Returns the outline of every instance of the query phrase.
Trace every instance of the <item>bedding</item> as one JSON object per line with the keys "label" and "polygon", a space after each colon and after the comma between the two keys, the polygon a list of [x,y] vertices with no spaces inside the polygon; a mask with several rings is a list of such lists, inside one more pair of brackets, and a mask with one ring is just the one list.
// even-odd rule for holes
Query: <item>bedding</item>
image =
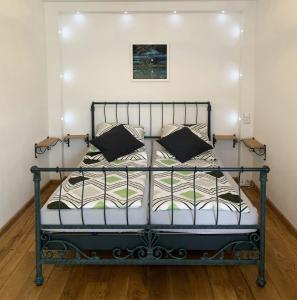
{"label": "bedding", "polygon": [[209,140],[207,133],[207,124],[205,123],[199,123],[191,125],[173,124],[165,125],[162,129],[161,136],[162,138],[185,127],[188,128],[196,135],[200,138],[207,142],[211,144],[211,143]]}
{"label": "bedding", "polygon": [[[146,175],[144,186],[144,192],[140,207],[129,207],[128,213],[129,219],[129,224],[140,225],[148,224],[149,183]],[[215,234],[238,233],[251,232],[255,230],[247,229],[184,229],[178,230],[163,230],[169,232],[201,234]],[[106,208],[106,218],[107,224],[121,224],[123,225],[127,223],[126,208]],[[252,225],[257,224],[258,220],[258,214],[256,209],[242,191],[241,197],[249,209],[245,211],[250,213],[243,213],[241,217],[241,224]],[[82,224],[81,210],[78,204],[78,208],[66,209],[61,209],[61,215],[62,224]],[[59,215],[57,209],[49,209],[48,204],[52,201],[51,197],[41,209],[41,216],[42,224],[60,224]],[[104,220],[103,209],[96,209],[84,207],[83,213],[85,224],[104,224]],[[194,211],[190,209],[174,209],[174,224],[181,225],[189,225],[193,224],[194,216]],[[200,225],[215,224],[216,218],[216,209],[202,209],[196,211],[196,225]],[[151,206],[151,224],[171,224],[171,210],[155,210]],[[237,224],[239,215],[237,211],[225,210],[219,210],[218,224]],[[50,231],[77,232],[134,232],[139,230],[137,229],[56,229]],[[91,147],[84,159],[89,159],[96,158],[96,160],[104,160],[103,154],[102,156],[95,147]],[[148,162],[152,151],[151,140],[145,139],[145,152],[141,154]],[[157,154],[162,151],[162,147],[158,143],[154,142],[154,161],[158,158],[167,158]],[[225,174],[226,178],[235,191],[237,186],[235,182],[229,174]],[[94,163],[88,164],[85,161],[84,166],[90,166]],[[216,161],[216,164],[221,165],[219,161]],[[54,194],[58,192],[57,188]],[[125,160],[125,156],[121,159]],[[143,161],[143,158],[138,159]],[[154,183],[152,182],[152,189]]]}
{"label": "bedding", "polygon": [[[202,209],[200,210],[196,210],[196,225],[212,225],[216,224],[223,225],[238,225],[239,219],[239,215],[237,211],[225,210],[219,210],[217,217],[216,209]],[[257,231],[253,229],[174,229],[162,230],[162,231],[179,233],[202,234],[224,234],[247,233]],[[245,225],[254,225],[258,224],[258,214],[257,210],[243,192],[241,192],[241,197],[248,207],[248,213],[242,213],[240,221],[240,224]],[[173,210],[173,225],[194,225],[194,210],[187,209]],[[154,224],[170,225],[172,221],[172,210],[158,210],[154,211],[152,208],[151,213],[151,223]],[[237,184],[229,173],[224,173],[225,177],[235,190],[237,188]],[[217,163],[222,166],[221,162]]]}
{"label": "bedding", "polygon": [[[193,185],[193,171],[174,171],[172,180],[173,182],[173,204],[171,194],[171,170],[164,172],[153,172],[154,189],[152,206],[154,211],[163,210],[171,210],[173,205],[173,210],[194,210],[210,209],[212,210],[217,208],[216,185],[216,180],[218,185],[218,210],[227,210],[244,213],[249,211],[247,204],[240,198],[236,190],[230,183],[222,172],[196,172],[195,181],[195,196]],[[155,148],[154,167],[207,167],[211,168],[219,166],[213,155],[212,160],[192,159],[185,163],[181,163],[173,157],[167,158],[160,156],[160,151],[156,145]]]}
{"label": "bedding", "polygon": [[[145,140],[144,139],[144,128],[140,126],[136,126],[128,124],[123,124],[124,127],[137,139],[141,141]],[[99,136],[109,131],[113,128],[119,125],[122,125],[119,123],[99,123],[97,127],[96,136]]]}
{"label": "bedding", "polygon": [[100,150],[106,159],[110,162],[124,155],[132,153],[136,150],[144,146],[144,144],[132,135],[124,126],[121,124],[112,128],[108,131],[96,137],[89,142]]}
{"label": "bedding", "polygon": [[[82,207],[94,209],[104,208],[104,202],[105,176],[103,172],[84,172],[84,174],[78,172],[74,172],[61,184],[61,199],[60,196],[60,187],[56,190],[47,203],[47,209],[78,209]],[[129,172],[128,180],[129,186],[127,190],[127,173],[118,171],[112,172],[106,171],[106,189],[105,208],[126,208],[127,202],[127,193],[128,191],[128,206],[134,208],[140,207],[142,204],[143,196],[147,174],[141,171]],[[147,167],[148,163],[147,158],[147,154],[142,146],[143,151],[138,150],[118,158],[111,162],[107,161],[105,157],[101,151],[92,145],[83,158],[79,166],[84,168],[89,167],[104,167],[108,168],[117,167],[131,168],[136,167]],[[84,196],[82,202],[82,192]]]}
{"label": "bedding", "polygon": [[[210,149],[192,158],[192,159],[197,160],[215,161],[216,161],[216,158],[213,149]],[[176,161],[176,157],[165,149],[164,147],[160,147],[160,149],[156,151],[156,156],[160,157],[158,158],[171,159],[175,159]]]}
{"label": "bedding", "polygon": [[175,131],[156,141],[160,144],[170,153],[176,157],[180,162],[185,162],[194,157],[207,151],[212,149],[213,147],[208,143],[196,135],[187,127],[184,127]]}

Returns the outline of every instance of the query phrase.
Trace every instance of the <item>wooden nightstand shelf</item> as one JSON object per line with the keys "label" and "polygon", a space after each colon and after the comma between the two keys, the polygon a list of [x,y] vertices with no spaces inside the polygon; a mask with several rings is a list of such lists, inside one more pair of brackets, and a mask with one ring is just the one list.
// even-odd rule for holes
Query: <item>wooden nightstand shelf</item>
{"label": "wooden nightstand shelf", "polygon": [[258,141],[253,137],[254,138],[248,138],[242,139],[242,141],[245,145],[245,146],[249,148],[250,151],[255,153],[256,155],[260,156],[264,156],[264,160],[266,160],[266,145],[261,143]]}
{"label": "wooden nightstand shelf", "polygon": [[61,142],[60,138],[56,137],[47,137],[47,138],[38,143],[35,143],[34,150],[35,148],[35,158],[37,158],[38,153],[39,155],[44,153],[48,150],[52,150],[50,149],[55,146],[58,142]]}
{"label": "wooden nightstand shelf", "polygon": [[235,146],[238,141],[238,139],[235,134],[231,135],[223,134],[213,134],[213,144],[215,148],[215,143],[220,140],[227,141],[233,141],[233,148],[235,148]]}
{"label": "wooden nightstand shelf", "polygon": [[88,147],[89,147],[89,134],[78,134],[76,135],[72,134],[68,134],[63,138],[65,139],[63,139],[65,143],[66,143],[69,148],[70,146],[70,140],[84,140]]}

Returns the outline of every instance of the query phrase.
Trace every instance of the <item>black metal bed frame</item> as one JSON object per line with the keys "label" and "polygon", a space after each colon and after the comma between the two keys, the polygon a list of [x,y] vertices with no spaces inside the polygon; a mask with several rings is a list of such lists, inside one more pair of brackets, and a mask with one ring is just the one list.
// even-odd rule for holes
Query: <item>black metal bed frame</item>
{"label": "black metal bed frame", "polygon": [[[154,167],[128,168],[107,168],[103,167],[97,168],[92,167],[84,168],[40,168],[35,166],[30,169],[33,175],[35,199],[36,265],[36,285],[41,285],[43,281],[42,264],[63,264],[67,265],[82,264],[111,265],[248,265],[253,264],[258,265],[258,271],[257,284],[263,288],[265,284],[265,227],[266,205],[266,182],[269,169],[266,165],[261,168],[231,167],[202,168],[194,167],[172,167],[158,168]],[[126,172],[127,188],[129,184],[129,173],[135,171],[143,171],[149,175],[149,187],[151,186],[151,176],[153,172],[171,171],[171,198],[173,202],[173,180],[174,172],[187,170],[193,172],[193,188],[195,196],[195,173],[200,172],[238,172],[239,180],[242,173],[247,172],[259,172],[260,186],[260,193],[259,198],[260,214],[259,223],[255,225],[247,225],[241,224],[241,207],[239,213],[238,224],[232,225],[222,225],[218,223],[219,212],[217,204],[216,221],[214,225],[197,225],[195,208],[193,225],[175,225],[174,220],[174,210],[172,204],[171,213],[171,225],[151,224],[151,189],[149,188],[148,224],[142,225],[133,225],[129,224],[128,192],[127,191],[126,220],[125,225],[107,224],[105,204],[103,210],[104,214],[104,224],[98,225],[84,224],[84,208],[81,206],[81,224],[71,225],[63,225],[61,218],[61,208],[58,209],[60,224],[43,225],[41,221],[41,206],[40,183],[42,173],[58,172],[62,183],[63,172],[80,172],[84,177],[84,172],[103,172],[106,179],[106,173],[119,171]],[[167,104],[172,106],[172,121],[175,122],[175,106],[184,106],[184,123],[187,124],[187,107],[192,106],[196,107],[195,120],[197,124],[199,106],[207,106],[207,111],[208,136],[211,137],[211,102],[92,102],[91,109],[92,137],[95,137],[95,106],[103,106],[104,121],[107,121],[106,108],[109,104],[115,106],[116,121],[118,121],[118,105],[127,105],[127,123],[129,123],[129,108],[133,105],[138,107],[138,120],[141,125],[141,106],[149,106],[149,135],[145,138],[156,138],[152,133],[152,106],[154,105],[161,108],[161,124],[164,125],[164,108]],[[177,233],[181,229],[248,229],[254,231],[250,233],[216,234],[203,234]],[[138,230],[134,232],[101,232],[106,229],[121,230]],[[77,229],[82,230],[95,230],[100,232],[70,232]],[[216,181],[216,196],[218,205],[218,185]],[[239,196],[241,192],[239,183],[238,188]],[[106,252],[99,256],[102,249]],[[105,187],[104,198],[105,203],[106,191]],[[54,231],[56,229],[65,231]],[[105,254],[108,249],[108,256]]]}

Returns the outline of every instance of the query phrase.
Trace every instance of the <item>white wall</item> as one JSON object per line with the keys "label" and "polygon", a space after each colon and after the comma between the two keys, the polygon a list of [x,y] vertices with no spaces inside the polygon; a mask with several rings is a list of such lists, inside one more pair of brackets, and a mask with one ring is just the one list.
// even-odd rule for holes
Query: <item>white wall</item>
{"label": "white wall", "polygon": [[37,160],[34,159],[34,143],[46,137],[48,132],[47,119],[46,69],[44,20],[43,5],[42,0],[0,0],[0,34],[1,38],[0,53],[0,101],[1,105],[0,120],[1,143],[0,156],[1,175],[0,180],[0,228],[28,201],[33,194],[33,185],[30,167],[35,164],[42,165],[47,165],[47,156]]}
{"label": "white wall", "polygon": [[[296,16],[297,4],[296,0],[262,0],[258,2],[257,17],[256,64],[256,94],[255,117],[255,135],[259,140],[267,145],[267,160],[266,164],[271,167],[268,184],[268,195],[272,201],[289,220],[297,229],[297,197],[296,180],[297,160],[295,156],[297,152],[296,125],[297,101],[297,86],[296,82],[297,74],[297,20]],[[263,164],[263,161],[255,157],[255,162],[258,166]]]}
{"label": "white wall", "polygon": [[[242,112],[253,112],[254,108],[254,63],[254,1],[197,1],[167,2],[80,3],[46,3],[49,120],[49,134],[62,136],[68,133],[82,133],[90,131],[90,101],[95,100],[99,101],[106,100],[139,100],[188,101],[211,100],[213,107],[213,133],[236,133],[242,136],[251,136],[253,131],[252,123],[239,125],[236,117]],[[164,83],[156,82],[132,82],[130,76],[130,43],[142,41],[156,42],[165,41],[170,44],[170,80]],[[219,155],[227,166],[236,165],[238,150],[233,148],[230,142],[218,142],[217,147]],[[70,148],[64,148],[64,165],[73,165],[77,164],[85,148],[82,142],[75,141]],[[57,147],[51,154],[51,166],[62,164],[61,148]],[[243,148],[241,165],[252,165],[252,156]],[[64,72],[71,72],[72,81],[62,80],[58,76]],[[243,74],[242,80],[232,80],[232,74],[235,70]],[[84,20],[77,22],[74,15],[79,10]],[[58,34],[59,30],[66,30],[66,38]],[[241,27],[245,33],[236,32]],[[178,11],[177,15],[172,14],[173,9]],[[128,15],[123,14],[124,9],[128,11]],[[225,15],[220,14],[222,10],[226,11]],[[60,121],[63,115],[65,121]]]}

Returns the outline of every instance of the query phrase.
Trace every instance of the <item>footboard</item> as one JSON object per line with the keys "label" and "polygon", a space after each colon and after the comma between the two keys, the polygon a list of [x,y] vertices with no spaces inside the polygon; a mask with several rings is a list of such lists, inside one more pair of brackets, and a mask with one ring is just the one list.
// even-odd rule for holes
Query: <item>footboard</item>
{"label": "footboard", "polygon": [[[186,167],[158,168],[152,167],[136,168],[42,168],[34,166],[31,170],[34,176],[36,240],[36,284],[40,286],[43,282],[42,271],[42,264],[86,264],[109,265],[113,264],[148,265],[236,265],[257,264],[259,271],[257,281],[258,285],[263,287],[265,283],[264,269],[265,263],[265,230],[266,198],[266,184],[269,168],[265,166],[261,168],[210,168]],[[60,174],[61,182],[63,172],[80,172],[82,179],[82,202],[84,195],[84,177],[86,172],[101,172],[105,174],[109,172],[125,172],[127,185],[126,195],[127,199],[125,208],[126,216],[126,224],[109,224],[106,219],[106,175],[104,183],[104,205],[100,209],[104,216],[104,224],[84,224],[84,206],[81,204],[81,224],[73,224],[69,225],[63,224],[61,216],[62,209],[59,204],[57,211],[60,220],[59,224],[43,225],[41,221],[41,206],[40,181],[42,172],[56,172]],[[219,191],[218,180],[216,175],[216,189],[215,193],[216,203],[215,223],[208,225],[197,224],[196,207],[195,176],[201,172],[238,172],[239,182],[242,172],[258,172],[260,181],[259,212],[259,224],[252,225],[242,224],[242,210],[240,201],[237,224],[220,224],[219,219],[220,212],[219,207]],[[171,175],[170,186],[172,203],[170,212],[171,218],[171,224],[156,224],[151,222],[152,200],[152,188],[149,188],[148,215],[148,221],[143,225],[129,224],[129,212],[130,208],[128,204],[129,174],[138,171],[146,172],[149,179],[149,187],[152,187],[152,173],[169,171]],[[193,176],[193,194],[194,198],[193,223],[185,225],[176,224],[174,220],[175,215],[173,190],[174,178],[174,173],[182,171],[190,172]],[[205,229],[228,230],[249,230],[249,234],[239,231],[235,233],[213,234],[181,233],[180,230],[207,230]],[[237,192],[240,198],[241,192],[239,183]],[[59,202],[61,199],[61,188],[60,190]],[[106,232],[112,228],[113,232]]]}

